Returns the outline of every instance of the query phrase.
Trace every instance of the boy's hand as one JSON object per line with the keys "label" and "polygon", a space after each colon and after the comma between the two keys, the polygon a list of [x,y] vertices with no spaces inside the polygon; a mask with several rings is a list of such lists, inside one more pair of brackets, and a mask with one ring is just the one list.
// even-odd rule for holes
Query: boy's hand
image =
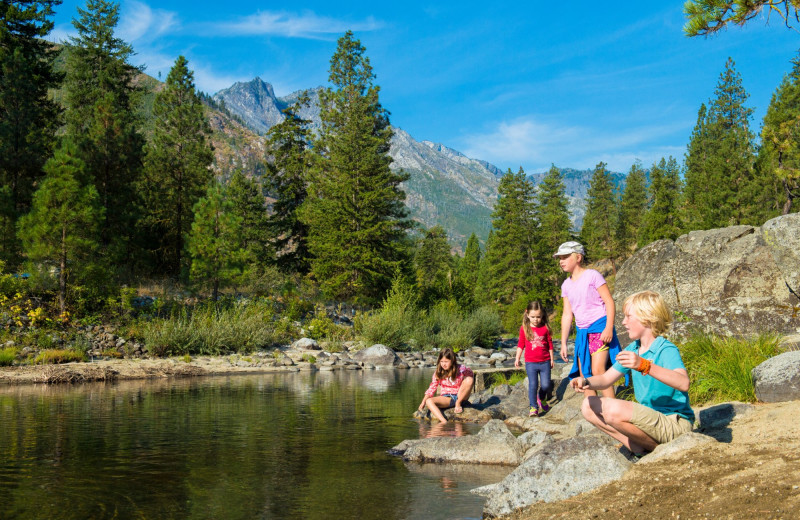
{"label": "boy's hand", "polygon": [[637,370],[641,363],[641,359],[639,355],[634,352],[630,351],[622,351],[617,354],[616,361],[620,363],[623,367],[628,368],[633,370]]}

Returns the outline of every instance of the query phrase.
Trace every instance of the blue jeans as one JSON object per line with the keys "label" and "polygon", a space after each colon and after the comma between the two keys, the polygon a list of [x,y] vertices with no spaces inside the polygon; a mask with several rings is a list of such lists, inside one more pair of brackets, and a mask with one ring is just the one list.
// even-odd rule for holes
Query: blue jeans
{"label": "blue jeans", "polygon": [[[537,392],[540,399],[545,399],[547,394],[552,390],[551,371],[550,361],[543,362],[526,362],[525,366],[529,382],[528,391],[530,407],[538,406],[537,397]],[[541,389],[540,386],[540,378],[541,380]]]}

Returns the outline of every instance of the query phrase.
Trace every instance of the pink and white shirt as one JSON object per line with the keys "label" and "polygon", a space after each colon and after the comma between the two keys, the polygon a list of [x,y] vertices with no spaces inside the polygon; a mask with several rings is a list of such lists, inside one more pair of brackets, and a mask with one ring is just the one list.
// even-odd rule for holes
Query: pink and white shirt
{"label": "pink and white shirt", "polygon": [[436,378],[436,374],[435,370],[432,377],[432,381],[428,389],[425,393],[426,396],[432,397],[436,394],[437,387],[441,387],[440,395],[445,395],[449,394],[456,395],[465,377],[474,377],[473,370],[463,365],[458,365],[458,372],[455,380],[447,379],[440,380]]}

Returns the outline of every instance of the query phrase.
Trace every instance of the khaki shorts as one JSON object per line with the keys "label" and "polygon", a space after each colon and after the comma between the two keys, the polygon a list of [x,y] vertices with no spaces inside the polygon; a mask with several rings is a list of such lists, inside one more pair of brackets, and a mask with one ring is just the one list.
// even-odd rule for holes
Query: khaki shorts
{"label": "khaki shorts", "polygon": [[640,429],[660,444],[670,442],[679,436],[692,430],[693,426],[692,422],[676,414],[671,415],[667,415],[645,406],[638,403],[633,403],[633,409],[631,423]]}

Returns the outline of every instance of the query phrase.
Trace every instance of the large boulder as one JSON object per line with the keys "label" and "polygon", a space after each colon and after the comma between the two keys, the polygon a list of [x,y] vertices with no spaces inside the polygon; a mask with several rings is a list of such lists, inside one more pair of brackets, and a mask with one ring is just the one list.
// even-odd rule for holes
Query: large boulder
{"label": "large boulder", "polygon": [[390,367],[400,363],[400,360],[396,353],[390,348],[381,344],[377,344],[354,353],[353,358],[355,361],[373,365],[376,367]]}
{"label": "large boulder", "polygon": [[492,518],[508,514],[539,501],[551,502],[568,498],[593,489],[621,477],[633,465],[609,441],[600,437],[579,437],[545,444],[539,447],[535,453],[511,473],[500,483],[475,490],[476,493],[488,496],[484,509],[484,517]]}
{"label": "large boulder", "polygon": [[715,438],[695,432],[690,432],[680,436],[668,443],[658,445],[653,451],[639,460],[638,464],[647,464],[656,462],[663,458],[682,453],[698,446],[703,446],[718,442]]}
{"label": "large boulder", "polygon": [[514,465],[518,465],[522,460],[525,450],[530,444],[530,440],[523,446],[501,420],[492,420],[483,427],[478,434],[461,437],[439,437],[405,441],[391,449],[390,453],[402,456],[403,460],[415,462],[445,462]]}
{"label": "large boulder", "polygon": [[[761,227],[739,226],[691,232],[676,239],[656,241],[637,251],[618,271],[615,282],[614,298],[619,309],[627,296],[644,289],[660,292],[676,314],[675,333],[681,335],[695,327],[710,333],[741,336],[766,331],[791,334],[800,333],[800,319],[796,318],[800,288],[800,212],[771,219]],[[616,325],[623,344],[629,342],[621,325],[622,312],[617,312]]]}
{"label": "large boulder", "polygon": [[753,369],[752,374],[757,399],[763,402],[776,402],[800,400],[800,351],[792,351],[778,355],[763,362]]}

